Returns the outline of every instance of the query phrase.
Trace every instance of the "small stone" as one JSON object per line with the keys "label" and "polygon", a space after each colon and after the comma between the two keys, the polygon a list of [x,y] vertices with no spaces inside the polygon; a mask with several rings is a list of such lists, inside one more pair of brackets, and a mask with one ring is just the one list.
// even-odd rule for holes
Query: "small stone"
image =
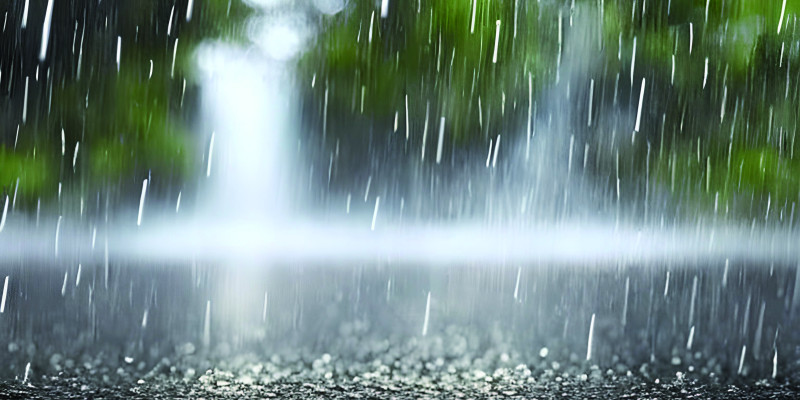
{"label": "small stone", "polygon": [[49,363],[50,361],[51,366],[56,367],[58,367],[63,358],[61,354],[57,353],[54,353],[50,358]]}
{"label": "small stone", "polygon": [[542,358],[546,358],[547,357],[549,353],[549,349],[546,347],[542,347],[539,352],[539,356]]}
{"label": "small stone", "polygon": [[196,350],[196,348],[194,344],[190,342],[187,342],[182,344],[177,347],[177,352],[181,355],[185,355],[183,356],[194,354]]}

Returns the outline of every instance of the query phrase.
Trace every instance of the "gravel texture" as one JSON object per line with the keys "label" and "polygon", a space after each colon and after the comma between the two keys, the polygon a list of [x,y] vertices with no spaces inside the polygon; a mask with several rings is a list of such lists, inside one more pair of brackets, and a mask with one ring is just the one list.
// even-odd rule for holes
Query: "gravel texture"
{"label": "gravel texture", "polygon": [[[128,350],[134,356],[124,356],[105,344],[66,356],[58,353],[36,358],[22,370],[28,373],[0,382],[0,398],[286,398],[336,399],[353,398],[713,398],[729,399],[796,398],[800,395],[796,368],[773,379],[741,376],[720,367],[720,360],[697,353],[677,356],[667,362],[630,365],[616,357],[613,367],[601,367],[574,354],[541,348],[534,357],[500,351],[504,346],[477,349],[464,343],[465,330],[453,326],[442,333],[425,338],[391,342],[366,335],[360,337],[362,351],[354,352],[339,340],[332,345],[345,355],[335,356],[288,347],[269,356],[257,351],[234,350],[223,342],[205,350],[188,341],[168,349]],[[14,342],[15,353],[25,354],[24,347],[34,347]],[[355,323],[347,323],[343,329],[352,335]]]}
{"label": "gravel texture", "polygon": [[44,378],[34,383],[10,382],[0,383],[0,398],[135,398],[148,399],[171,398],[308,398],[315,399],[390,398],[676,398],[760,399],[775,398],[797,398],[800,394],[798,386],[783,382],[763,380],[753,382],[723,383],[716,379],[698,379],[679,376],[664,380],[651,380],[639,375],[620,375],[591,368],[587,372],[576,375],[565,372],[559,373],[549,370],[534,374],[525,366],[509,369],[498,369],[490,374],[480,371],[456,373],[445,372],[422,375],[394,375],[387,368],[360,366],[365,372],[355,375],[333,375],[312,369],[291,372],[287,375],[268,370],[280,370],[272,364],[253,363],[242,366],[241,370],[212,369],[198,375],[180,378],[168,373],[147,374],[139,379],[130,377],[111,383],[93,376],[72,376],[68,373]]}
{"label": "gravel texture", "polygon": [[[64,270],[21,268],[8,272],[12,278],[6,311],[0,317],[0,398],[616,398],[800,398],[800,342],[797,313],[800,302],[795,300],[797,267],[733,265],[728,269],[658,266],[585,269],[560,267],[519,270],[515,268],[340,268],[270,269],[231,277],[229,271],[188,267],[113,270],[106,290],[103,268],[84,264],[80,285],[73,265]],[[592,354],[587,361],[587,339],[591,331]],[[426,315],[428,292],[431,298],[429,324]]]}

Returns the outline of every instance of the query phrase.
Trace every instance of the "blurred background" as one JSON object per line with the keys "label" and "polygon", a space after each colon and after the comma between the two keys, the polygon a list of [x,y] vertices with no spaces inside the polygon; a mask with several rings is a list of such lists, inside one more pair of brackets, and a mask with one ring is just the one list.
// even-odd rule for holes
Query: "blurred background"
{"label": "blurred background", "polygon": [[800,154],[795,158],[800,81],[800,1],[692,0],[118,0],[13,0],[1,4],[0,61],[0,279],[4,278],[0,323],[0,373],[9,382],[62,386],[74,381],[94,388],[143,380],[218,388],[234,383],[238,389],[276,382],[375,382],[433,396],[506,393],[548,393],[563,382],[655,387],[652,395],[670,393],[659,382],[788,389],[797,383],[800,341],[796,334],[799,293],[796,206],[800,196]]}

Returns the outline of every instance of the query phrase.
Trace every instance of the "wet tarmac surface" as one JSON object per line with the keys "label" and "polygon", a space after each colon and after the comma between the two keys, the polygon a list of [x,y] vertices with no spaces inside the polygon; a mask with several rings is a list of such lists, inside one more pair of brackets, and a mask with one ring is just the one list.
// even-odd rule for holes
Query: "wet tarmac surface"
{"label": "wet tarmac surface", "polygon": [[[106,291],[101,270],[84,266],[82,283],[65,285],[63,271],[24,269],[18,273],[10,289],[28,295],[15,297],[0,318],[0,398],[561,398],[800,398],[800,337],[796,328],[794,292],[797,270],[793,267],[730,266],[729,270],[657,267],[640,270],[602,268],[590,271],[566,267],[535,269],[466,269],[383,268],[364,273],[362,267],[270,270],[263,276],[249,272],[239,277],[220,272],[184,267],[147,271],[127,269],[113,271]],[[77,282],[76,271],[67,270],[68,283]],[[426,302],[428,290],[432,293],[429,311]],[[269,292],[269,309],[264,304],[264,294]],[[230,303],[206,300],[228,298]],[[251,281],[264,285],[249,289]],[[420,281],[429,289],[419,291]]]}
{"label": "wet tarmac surface", "polygon": [[92,398],[120,398],[153,399],[186,398],[275,398],[292,399],[423,398],[503,398],[518,399],[529,398],[644,399],[696,398],[739,399],[791,399],[800,395],[800,387],[789,383],[765,380],[753,382],[722,383],[717,380],[688,379],[677,377],[668,381],[648,381],[640,376],[592,375],[582,374],[577,376],[566,374],[523,378],[518,371],[496,372],[490,376],[465,378],[454,375],[408,377],[370,376],[319,378],[313,378],[300,374],[266,382],[257,374],[236,375],[231,372],[216,370],[207,372],[198,378],[184,379],[161,375],[150,379],[127,380],[113,384],[98,382],[95,377],[49,377],[37,383],[8,382],[0,384],[0,398],[59,398],[63,399]]}
{"label": "wet tarmac surface", "polygon": [[161,399],[184,398],[279,398],[283,399],[432,398],[464,399],[481,398],[543,399],[568,398],[604,399],[620,398],[645,399],[695,398],[742,399],[787,399],[800,397],[800,377],[796,363],[783,363],[784,372],[771,377],[767,371],[755,368],[743,370],[747,377],[723,366],[729,361],[722,357],[707,357],[697,353],[674,358],[670,361],[630,365],[617,356],[613,367],[601,367],[574,354],[542,348],[534,356],[502,351],[503,346],[479,349],[468,346],[455,352],[449,346],[462,340],[463,333],[453,328],[441,334],[419,340],[392,342],[361,337],[360,350],[347,349],[344,341],[333,344],[344,356],[331,356],[288,347],[269,356],[255,352],[234,352],[227,344],[212,345],[213,350],[201,350],[188,341],[168,350],[129,351],[132,356],[124,356],[111,346],[99,345],[90,351],[28,357],[32,344],[13,343],[12,364],[20,366],[20,374],[0,382],[0,398],[61,399],[107,398]]}

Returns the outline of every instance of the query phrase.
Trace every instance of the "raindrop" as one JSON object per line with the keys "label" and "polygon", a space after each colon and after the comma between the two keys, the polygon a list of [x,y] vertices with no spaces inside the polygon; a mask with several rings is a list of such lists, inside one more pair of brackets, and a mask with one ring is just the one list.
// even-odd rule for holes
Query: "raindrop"
{"label": "raindrop", "polygon": [[[408,100],[408,96],[406,93],[405,98],[405,115],[406,141],[408,141],[410,134],[409,113]],[[327,105],[327,88],[326,91],[326,100],[325,104]]]}
{"label": "raindrop", "polygon": [[593,107],[594,91],[594,87],[595,83],[594,79],[591,79],[590,83],[589,100],[588,111],[588,115],[587,126],[591,127],[592,123],[592,113]]}
{"label": "raindrop", "polygon": [[495,168],[497,163],[497,159],[500,145],[501,135],[498,135],[494,147],[494,151],[492,159],[492,168]]}
{"label": "raindrop", "polygon": [[384,19],[388,17],[389,7],[389,0],[381,0],[381,18],[385,18]]}
{"label": "raindrop", "polygon": [[24,373],[24,377],[22,383],[24,383],[28,382],[30,370],[31,370],[31,364],[29,361],[26,365]]}
{"label": "raindrop", "polygon": [[0,313],[4,313],[5,311],[7,295],[8,290],[9,276],[6,276],[4,280],[3,290],[2,294],[2,298],[0,300]]}
{"label": "raindrop", "polygon": [[[528,72],[528,117],[527,122],[526,141],[526,145],[525,160],[528,161],[530,157],[530,147],[532,136],[533,110],[533,96],[532,77],[532,73]],[[591,112],[591,105],[590,107],[590,114]],[[589,119],[591,122],[591,117]]]}
{"label": "raindrop", "polygon": [[28,14],[29,10],[29,1],[31,0],[25,0],[22,17],[21,25],[21,29],[25,29],[27,25]]}
{"label": "raindrop", "polygon": [[472,14],[470,28],[470,34],[474,34],[475,23],[477,8],[477,0],[473,0],[472,7]]}
{"label": "raindrop", "polygon": [[140,196],[139,209],[137,219],[137,226],[141,226],[142,217],[145,200],[146,193],[148,184],[148,180],[144,179],[143,181],[141,194]]}
{"label": "raindrop", "polygon": [[192,17],[194,0],[188,0],[186,16],[186,21],[189,22],[190,22]]}
{"label": "raindrop", "polygon": [[2,216],[0,216],[0,232],[2,232],[5,226],[6,222],[9,201],[9,197],[7,194],[5,197],[5,201],[3,209]]}
{"label": "raindrop", "polygon": [[371,226],[371,230],[374,231],[378,214],[380,202],[380,196],[377,196],[376,199],[374,209]]}
{"label": "raindrop", "polygon": [[743,371],[747,347],[745,344],[742,348],[739,362],[737,372],[738,375],[742,375]]}
{"label": "raindrop", "polygon": [[76,142],[76,143],[73,156],[72,164],[73,172],[74,172],[78,156],[79,146],[80,148],[80,142]]}
{"label": "raindrop", "polygon": [[215,134],[215,132],[212,132],[212,133],[209,146],[209,150],[207,166],[206,177],[210,177],[212,163],[214,146]]}
{"label": "raindrop", "polygon": [[705,58],[704,67],[703,83],[702,85],[703,89],[705,89],[707,81],[708,74],[709,58],[707,57]]}
{"label": "raindrop", "polygon": [[724,290],[727,286],[728,277],[729,265],[729,259],[726,259],[725,262],[722,280],[722,287]]}
{"label": "raindrop", "polygon": [[485,165],[487,169],[490,165],[490,162],[492,154],[493,146],[493,141],[494,140],[490,139],[489,144],[489,149],[488,151]]}
{"label": "raindrop", "polygon": [[631,72],[630,77],[631,85],[633,85],[634,75],[636,57],[637,43],[637,38],[638,37],[634,36],[633,41],[632,55],[631,62]]}
{"label": "raindrop", "polygon": [[425,157],[425,153],[427,137],[428,127],[430,102],[427,102],[426,105],[425,122],[424,120],[425,125],[424,125],[422,142],[421,149],[421,161],[424,161]]}
{"label": "raindrop", "polygon": [[170,12],[169,20],[167,26],[167,36],[171,36],[171,32],[173,24],[173,19],[174,15],[175,5],[173,5]]}
{"label": "raindrop", "polygon": [[121,36],[118,36],[117,39],[116,60],[117,72],[121,71],[120,70],[121,54],[121,49],[122,43]]}
{"label": "raindrop", "polygon": [[496,33],[494,45],[494,49],[492,61],[494,65],[497,63],[498,53],[499,41],[501,22],[502,21],[498,20],[496,22]]}
{"label": "raindrop", "polygon": [[372,180],[372,176],[370,175],[368,178],[365,190],[364,198],[364,202],[367,202],[371,185]]}
{"label": "raindrop", "polygon": [[59,252],[59,239],[60,231],[62,220],[62,216],[59,216],[57,223],[55,234],[54,249],[54,253],[56,258],[58,258]]}
{"label": "raindrop", "polygon": [[772,379],[774,379],[777,377],[778,363],[778,354],[777,350],[775,350],[774,355],[772,362],[773,366],[772,371]]}
{"label": "raindrop", "polygon": [[28,103],[29,85],[29,77],[25,77],[25,89],[23,102],[22,119],[22,124],[24,125],[26,124],[27,116]]}
{"label": "raindrop", "polygon": [[429,321],[430,311],[431,297],[431,293],[430,290],[427,294],[426,306],[422,331],[422,336],[426,336],[428,332]]}
{"label": "raindrop", "polygon": [[67,286],[68,278],[68,271],[65,271],[61,289],[61,293],[62,297],[65,296]]}
{"label": "raindrop", "polygon": [[40,49],[39,58],[40,61],[44,61],[46,58],[48,44],[49,38],[52,19],[53,7],[53,0],[48,0],[43,26],[43,30]]}
{"label": "raindrop", "polygon": [[630,277],[626,277],[625,286],[625,295],[622,313],[622,318],[621,322],[623,328],[624,327],[628,324],[627,323],[628,306],[630,287]]}
{"label": "raindrop", "polygon": [[589,332],[587,343],[587,350],[586,359],[587,361],[591,360],[592,356],[593,340],[595,321],[595,314],[593,313],[591,317]]}
{"label": "raindrop", "polygon": [[268,292],[265,291],[264,294],[264,298],[262,316],[262,322],[264,322],[266,321],[268,305]]}
{"label": "raindrop", "polygon": [[170,78],[174,78],[175,68],[176,59],[178,43],[179,39],[177,38],[176,37],[173,48],[172,61],[171,67]]}
{"label": "raindrop", "polygon": [[640,94],[638,106],[637,110],[637,114],[635,126],[634,130],[635,132],[639,132],[640,128],[641,117],[642,111],[643,101],[645,90],[646,83],[646,79],[644,77],[642,80],[642,84],[640,90]]}
{"label": "raindrop", "polygon": [[780,15],[779,21],[777,29],[777,34],[780,34],[782,29],[785,12],[786,4],[786,0],[783,0]]}
{"label": "raindrop", "polygon": [[372,41],[373,34],[374,16],[374,12],[373,10],[370,20],[370,25],[368,33],[368,43],[371,43]]}
{"label": "raindrop", "polygon": [[692,289],[691,296],[689,314],[689,325],[693,325],[694,320],[696,300],[698,287],[698,278],[696,274],[693,279]]}
{"label": "raindrop", "polygon": [[437,146],[436,159],[436,164],[440,164],[442,155],[444,139],[445,127],[445,117],[441,117],[440,122],[440,126]]}
{"label": "raindrop", "polygon": [[205,349],[209,348],[211,339],[210,328],[211,301],[207,300],[205,311],[204,325],[203,332],[203,345]]}

